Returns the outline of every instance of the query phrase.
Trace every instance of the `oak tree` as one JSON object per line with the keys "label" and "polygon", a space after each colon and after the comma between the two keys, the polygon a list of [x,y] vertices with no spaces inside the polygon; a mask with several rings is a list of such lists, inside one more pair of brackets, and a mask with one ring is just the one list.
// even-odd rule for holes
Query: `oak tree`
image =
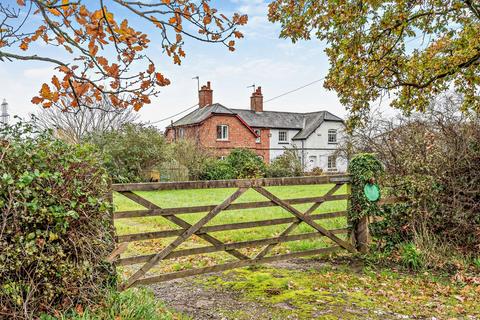
{"label": "oak tree", "polygon": [[289,38],[295,41],[316,37],[327,44],[326,51],[331,65],[324,86],[337,92],[342,103],[351,109],[353,123],[361,119],[367,112],[372,102],[385,97],[391,99],[391,105],[408,113],[414,110],[424,111],[435,96],[442,92],[454,90],[464,96],[462,110],[480,111],[480,2],[476,0],[340,0],[275,0],[269,6],[269,20],[281,23],[281,37]]}
{"label": "oak tree", "polygon": [[[72,0],[15,0],[0,3],[0,61],[41,61],[53,64],[57,72],[48,83],[42,84],[39,94],[32,99],[33,103],[47,108],[56,105],[67,111],[94,105],[106,97],[115,108],[133,107],[136,111],[149,102],[151,97],[157,95],[160,87],[170,84],[170,80],[157,68],[146,52],[151,40],[145,31],[151,28],[158,30],[150,36],[160,42],[165,54],[172,58],[174,63],[180,64],[186,54],[183,48],[185,38],[191,38],[205,42],[222,43],[233,51],[235,46],[235,39],[244,37],[237,27],[247,23],[247,16],[236,13],[228,17],[209,5],[210,0],[113,0],[109,1],[99,0],[92,1]],[[141,26],[141,30],[133,27],[132,23]],[[44,54],[47,47],[49,54]]]}

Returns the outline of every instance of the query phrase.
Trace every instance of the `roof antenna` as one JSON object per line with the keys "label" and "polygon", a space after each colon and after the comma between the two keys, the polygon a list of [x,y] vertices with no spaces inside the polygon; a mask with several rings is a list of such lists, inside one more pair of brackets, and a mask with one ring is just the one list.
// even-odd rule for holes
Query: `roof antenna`
{"label": "roof antenna", "polygon": [[199,76],[196,76],[191,79],[196,79],[197,81],[197,91],[200,91],[200,83]]}
{"label": "roof antenna", "polygon": [[253,84],[247,87],[248,88],[253,88],[253,92],[255,92],[256,86],[257,85]]}

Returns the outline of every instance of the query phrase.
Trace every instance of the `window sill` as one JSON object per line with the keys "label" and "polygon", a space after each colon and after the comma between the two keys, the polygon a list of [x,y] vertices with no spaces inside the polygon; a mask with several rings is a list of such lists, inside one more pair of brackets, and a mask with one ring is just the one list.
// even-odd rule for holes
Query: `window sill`
{"label": "window sill", "polygon": [[285,144],[283,145],[288,144],[289,144],[289,142],[278,142],[278,144]]}
{"label": "window sill", "polygon": [[329,145],[338,145],[338,142],[328,142]]}
{"label": "window sill", "polygon": [[226,139],[216,139],[217,142],[230,142],[230,140]]}

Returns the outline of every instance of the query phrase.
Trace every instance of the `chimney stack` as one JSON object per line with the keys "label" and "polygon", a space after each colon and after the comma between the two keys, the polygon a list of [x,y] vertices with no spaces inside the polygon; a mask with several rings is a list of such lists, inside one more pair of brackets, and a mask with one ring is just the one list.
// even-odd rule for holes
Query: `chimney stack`
{"label": "chimney stack", "polygon": [[213,91],[210,86],[211,86],[210,81],[209,82],[208,80],[207,85],[203,85],[199,91],[199,108],[202,108],[211,105],[213,102]]}
{"label": "chimney stack", "polygon": [[261,91],[261,87],[259,87],[252,93],[251,100],[251,110],[255,112],[263,112],[263,96]]}

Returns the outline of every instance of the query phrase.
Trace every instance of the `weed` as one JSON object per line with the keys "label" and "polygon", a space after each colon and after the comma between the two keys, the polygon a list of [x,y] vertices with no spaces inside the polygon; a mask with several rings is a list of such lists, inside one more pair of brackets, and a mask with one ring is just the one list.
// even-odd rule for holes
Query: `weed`
{"label": "weed", "polygon": [[403,265],[411,269],[416,271],[420,270],[423,266],[424,265],[423,258],[422,254],[413,243],[403,243],[405,244],[401,244],[400,249],[401,261]]}
{"label": "weed", "polygon": [[480,257],[478,257],[473,260],[473,264],[476,268],[480,269]]}

